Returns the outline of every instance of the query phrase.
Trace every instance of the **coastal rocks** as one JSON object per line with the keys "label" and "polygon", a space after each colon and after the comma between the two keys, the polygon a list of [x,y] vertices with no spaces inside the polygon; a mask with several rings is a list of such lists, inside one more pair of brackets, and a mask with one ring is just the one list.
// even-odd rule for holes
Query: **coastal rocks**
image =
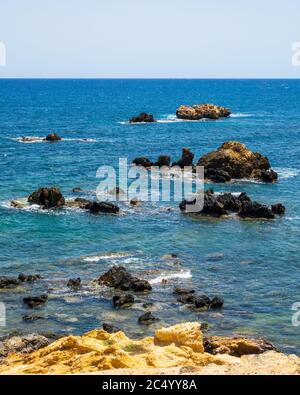
{"label": "coastal rocks", "polygon": [[179,287],[175,287],[173,293],[176,295],[181,295],[194,294],[195,292],[195,290],[186,288]]}
{"label": "coastal rocks", "polygon": [[0,279],[0,289],[7,288],[11,288],[15,287],[19,285],[21,281],[17,278],[9,277],[5,276],[1,276]]}
{"label": "coastal rocks", "polygon": [[23,298],[23,302],[29,307],[32,308],[39,307],[45,305],[48,299],[48,295],[44,294],[37,296],[31,296]]}
{"label": "coastal rocks", "polygon": [[208,309],[210,308],[215,309],[223,307],[224,303],[224,299],[220,296],[216,296],[211,299],[206,295],[197,295],[194,290],[185,289],[183,288],[177,287],[173,290],[175,295],[179,295],[177,299],[177,301],[183,304],[191,305],[196,309],[204,309],[202,308]]}
{"label": "coastal rocks", "polygon": [[41,279],[41,276],[39,275],[29,275],[22,273],[20,275],[19,273],[18,280],[23,283],[26,282],[27,282],[31,283],[37,281]]}
{"label": "coastal rocks", "polygon": [[133,117],[129,120],[129,123],[152,123],[156,122],[156,121],[153,116],[153,115],[143,112],[138,115],[139,116]]}
{"label": "coastal rocks", "polygon": [[285,207],[280,203],[276,204],[275,204],[271,206],[272,213],[275,215],[284,215],[285,213]]}
{"label": "coastal rocks", "polygon": [[240,337],[235,337],[231,338],[229,337],[209,336],[204,339],[204,345],[205,351],[214,355],[221,354],[227,354],[232,356],[239,357],[246,355],[260,354],[269,351],[276,351],[274,345],[268,341],[264,339],[251,339]]}
{"label": "coastal rocks", "polygon": [[36,204],[41,206],[45,209],[52,208],[56,208],[61,207],[65,205],[65,199],[58,188],[52,187],[48,187],[50,188],[41,188],[31,194],[28,198],[28,202],[32,204]]}
{"label": "coastal rocks", "polygon": [[120,210],[118,206],[112,203],[106,202],[95,202],[97,201],[93,202],[87,206],[88,210],[93,214],[102,213],[115,214],[119,213],[119,209]]}
{"label": "coastal rocks", "polygon": [[215,308],[219,308],[223,307],[224,303],[224,299],[222,297],[216,296],[214,297],[213,297],[210,303],[210,307],[214,309]]}
{"label": "coastal rocks", "polygon": [[42,335],[36,334],[29,334],[27,335],[16,335],[10,336],[0,340],[0,358],[6,357],[9,354],[19,353],[22,354],[28,354],[33,352],[43,347],[47,346],[52,342],[48,338]]}
{"label": "coastal rocks", "polygon": [[[224,215],[228,215],[228,213],[225,209],[224,206],[218,199],[210,189],[209,191],[205,191],[204,195],[203,206],[202,211],[198,212],[202,215],[206,216],[219,217]],[[192,201],[184,200],[182,201],[179,206],[180,210],[184,212],[189,212],[190,209],[191,211],[191,206],[194,206],[196,203],[196,199],[190,200]]]}
{"label": "coastal rocks", "polygon": [[270,169],[270,164],[268,159],[259,153],[253,152],[240,142],[230,141],[222,144],[217,151],[214,151],[201,157],[198,162],[198,166],[205,166],[206,177],[212,181],[218,180],[220,171],[226,172],[224,176],[239,179],[255,179],[267,182],[275,182],[278,177],[276,172]]}
{"label": "coastal rocks", "polygon": [[237,215],[243,218],[256,218],[269,219],[273,219],[276,217],[275,216],[272,211],[268,206],[261,204],[257,202],[244,202],[241,207]]}
{"label": "coastal rocks", "polygon": [[61,138],[58,134],[54,133],[50,133],[52,134],[48,134],[45,139],[47,141],[52,142],[56,142],[61,140]]}
{"label": "coastal rocks", "polygon": [[116,307],[120,308],[123,307],[127,307],[131,306],[134,302],[134,296],[130,294],[126,294],[124,295],[117,295],[113,296],[113,305],[116,309]]}
{"label": "coastal rocks", "polygon": [[168,167],[170,166],[171,158],[170,156],[166,155],[163,155],[159,156],[158,160],[155,164],[155,166],[162,167],[164,166]]}
{"label": "coastal rocks", "polygon": [[187,148],[183,148],[182,151],[182,155],[180,159],[177,162],[173,163],[173,166],[178,166],[182,168],[183,168],[186,166],[193,166],[193,164],[194,154]]}
{"label": "coastal rocks", "polygon": [[140,316],[138,320],[139,324],[148,325],[153,323],[159,321],[159,319],[153,316],[154,315],[150,312],[147,312]]}
{"label": "coastal rocks", "polygon": [[176,114],[177,118],[187,120],[191,120],[212,119],[217,119],[227,117],[229,117],[231,114],[230,110],[224,107],[217,106],[213,104],[203,104],[199,105],[188,106],[182,105],[177,109]]}
{"label": "coastal rocks", "polygon": [[109,271],[100,276],[97,282],[104,285],[117,289],[126,290],[130,290],[134,292],[138,292],[151,291],[152,287],[148,281],[139,279],[139,278],[133,276],[129,273],[127,271],[124,267],[120,266],[113,266]]}
{"label": "coastal rocks", "polygon": [[102,328],[103,326],[103,330],[110,334],[120,332],[121,330],[119,328],[114,326],[114,325],[106,323],[103,323]]}
{"label": "coastal rocks", "polygon": [[147,168],[149,168],[155,164],[147,158],[145,157],[138,157],[133,160],[133,164],[135,164],[137,166],[141,166]]}
{"label": "coastal rocks", "polygon": [[67,285],[70,288],[77,288],[81,286],[81,279],[79,276],[78,278],[70,279],[68,280]]}
{"label": "coastal rocks", "polygon": [[204,175],[205,179],[216,183],[225,183],[231,181],[231,177],[229,173],[221,169],[208,168],[204,168]]}

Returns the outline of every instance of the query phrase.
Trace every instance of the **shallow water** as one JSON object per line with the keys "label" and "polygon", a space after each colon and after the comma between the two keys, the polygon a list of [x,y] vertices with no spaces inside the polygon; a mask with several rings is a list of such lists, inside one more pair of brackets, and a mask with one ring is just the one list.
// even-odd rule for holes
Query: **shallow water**
{"label": "shallow water", "polygon": [[[154,327],[189,320],[209,322],[210,333],[227,334],[237,333],[266,336],[283,350],[300,354],[300,327],[292,327],[292,304],[300,301],[299,273],[300,185],[300,81],[262,80],[256,81],[186,80],[0,80],[0,275],[16,275],[21,272],[43,274],[43,280],[35,284],[0,293],[0,301],[6,302],[8,326],[0,328],[0,334],[15,330],[72,333],[81,333],[110,321],[134,336],[153,333]],[[246,192],[257,200],[268,204],[282,202],[288,208],[285,217],[272,221],[243,221],[232,218],[223,220],[195,219],[180,214],[177,203],[147,203],[136,209],[123,205],[124,216],[91,216],[79,210],[61,210],[57,212],[11,209],[7,203],[10,199],[26,197],[39,186],[58,185],[66,197],[72,197],[72,188],[80,186],[90,198],[97,187],[96,170],[101,165],[117,165],[119,157],[131,159],[143,155],[155,159],[161,154],[170,154],[175,161],[180,155],[182,147],[191,147],[197,159],[203,154],[217,148],[226,140],[237,140],[268,156],[273,167],[279,172],[280,182],[273,185],[243,181],[214,187],[215,191]],[[154,290],[150,295],[137,296],[137,302],[132,308],[115,311],[111,306],[112,292],[95,286],[91,281],[115,263],[121,263],[133,272],[152,281]],[[188,286],[208,295],[222,295],[226,300],[223,310],[197,313],[177,303],[171,291],[176,284]],[[229,119],[199,122],[177,121],[173,114],[180,104],[192,103],[211,102],[230,107],[234,114]],[[49,291],[49,301],[45,307],[32,311],[23,306],[22,299],[26,294],[36,294]],[[137,317],[145,310],[141,305],[146,302],[153,302],[152,312],[162,321],[152,326],[142,327],[137,324]],[[43,137],[54,130],[65,139],[58,143],[21,143],[16,139],[22,136]],[[142,111],[152,112],[159,122],[155,124],[129,125],[126,120]],[[67,279],[78,276],[83,279],[83,289],[75,293],[66,287]],[[21,316],[34,313],[45,318],[32,323],[24,323]],[[176,253],[179,260],[162,258],[169,253]],[[155,279],[167,278],[167,284],[162,284]],[[172,211],[165,210],[171,205]]]}

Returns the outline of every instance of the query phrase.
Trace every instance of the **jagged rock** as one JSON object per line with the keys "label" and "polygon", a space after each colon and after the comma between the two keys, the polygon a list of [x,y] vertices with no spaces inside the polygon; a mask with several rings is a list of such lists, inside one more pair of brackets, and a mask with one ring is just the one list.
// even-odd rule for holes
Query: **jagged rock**
{"label": "jagged rock", "polygon": [[133,164],[135,164],[137,166],[141,166],[147,168],[149,168],[155,164],[147,158],[145,157],[138,157],[133,160]]}
{"label": "jagged rock", "polygon": [[224,299],[222,297],[216,296],[212,298],[210,305],[211,308],[219,308],[223,307],[224,303]]}
{"label": "jagged rock", "polygon": [[216,119],[230,116],[231,113],[229,109],[211,104],[203,104],[199,105],[187,106],[183,105],[178,108],[176,112],[177,118],[181,119],[190,120],[198,120],[206,118],[207,119]]}
{"label": "jagged rock", "polygon": [[0,357],[5,357],[9,354],[19,353],[22,354],[28,354],[33,352],[41,348],[48,346],[52,342],[48,338],[42,335],[36,334],[30,334],[26,335],[21,335],[9,336],[5,338],[0,340]]}
{"label": "jagged rock", "polygon": [[77,288],[81,286],[81,278],[77,277],[79,278],[70,279],[68,280],[67,285],[68,287],[73,288]]}
{"label": "jagged rock", "polygon": [[272,213],[275,215],[284,215],[285,213],[285,207],[280,203],[276,204],[275,204],[271,206]]}
{"label": "jagged rock", "polygon": [[113,306],[116,307],[124,307],[131,306],[134,302],[134,296],[130,294],[125,294],[127,295],[117,295],[113,296]]}
{"label": "jagged rock", "polygon": [[194,166],[193,165],[194,154],[187,148],[183,148],[182,151],[182,155],[180,159],[176,162],[173,163],[173,166],[178,166],[182,168],[190,166]]}
{"label": "jagged rock", "polygon": [[210,307],[211,302],[208,296],[204,295],[199,295],[201,296],[195,296],[194,299],[194,304],[195,308],[199,308]]}
{"label": "jagged rock", "polygon": [[112,203],[106,202],[92,202],[88,207],[89,211],[94,214],[100,213],[104,213],[115,214],[119,213],[119,209],[120,210],[118,206]]}
{"label": "jagged rock", "polygon": [[43,295],[35,296],[31,296],[23,298],[23,302],[31,308],[43,306],[47,301],[48,299],[48,295],[44,294]]}
{"label": "jagged rock", "polygon": [[133,117],[131,118],[129,122],[132,123],[151,123],[156,122],[156,121],[153,116],[153,115],[143,112],[138,115],[139,116]]}
{"label": "jagged rock", "polygon": [[221,169],[205,168],[204,171],[204,178],[217,183],[225,183],[231,181],[231,177],[229,173]]}
{"label": "jagged rock", "polygon": [[20,280],[22,282],[34,282],[41,279],[41,276],[37,274],[38,275],[29,275],[22,273],[20,275],[19,273],[18,280]]}
{"label": "jagged rock", "polygon": [[159,321],[159,319],[153,316],[154,315],[150,312],[147,312],[140,316],[138,320],[139,324],[145,324],[147,325],[157,321]]}
{"label": "jagged rock", "polygon": [[36,321],[42,319],[44,319],[44,317],[40,316],[29,315],[25,315],[22,317],[23,321],[24,321],[28,323]]}
{"label": "jagged rock", "polygon": [[175,287],[174,290],[174,294],[181,295],[194,294],[195,292],[195,290],[191,289],[184,288],[180,287]]}
{"label": "jagged rock", "polygon": [[15,287],[19,285],[21,281],[19,279],[11,277],[3,276],[1,276],[0,279],[0,289],[3,288],[10,288]]}
{"label": "jagged rock", "polygon": [[54,142],[56,141],[60,141],[61,139],[62,138],[55,133],[53,133],[46,136],[46,141]]}
{"label": "jagged rock", "polygon": [[243,202],[240,210],[238,213],[239,216],[243,218],[260,218],[271,219],[275,218],[275,216],[272,212],[272,211],[268,206],[261,204],[257,202]]}
{"label": "jagged rock", "polygon": [[[225,209],[224,206],[213,193],[209,190],[204,192],[204,199],[202,211],[198,213],[205,216],[219,217],[224,215],[228,215],[228,213]],[[179,206],[181,211],[185,212],[189,212],[189,210],[188,206],[192,206],[196,204],[196,199],[190,200],[192,201],[184,200],[182,201]]]}
{"label": "jagged rock", "polygon": [[163,155],[159,156],[158,160],[155,164],[155,166],[161,167],[165,166],[169,167],[170,166],[171,158],[170,156],[166,155]]}
{"label": "jagged rock", "polygon": [[145,280],[140,279],[131,275],[131,274],[127,272],[125,268],[121,266],[113,266],[109,271],[100,276],[97,282],[116,289],[126,290],[130,290],[136,292],[150,291],[152,288],[149,282]]}
{"label": "jagged rock", "polygon": [[269,159],[258,153],[253,152],[244,145],[239,142],[232,141],[223,143],[217,150],[209,153],[201,157],[198,162],[198,166],[204,166],[206,176],[209,180],[212,175],[211,181],[217,181],[218,177],[215,176],[221,171],[224,171],[227,177],[239,179],[243,178],[254,179],[259,179],[266,182],[275,182],[277,179],[277,173],[270,169]]}
{"label": "jagged rock", "polygon": [[103,326],[103,330],[110,334],[120,332],[121,330],[119,328],[107,323],[103,323],[102,328]]}
{"label": "jagged rock", "polygon": [[194,304],[194,303],[196,296],[195,294],[188,293],[186,294],[181,294],[177,299],[178,302],[185,304]]}
{"label": "jagged rock", "polygon": [[266,340],[262,339],[249,339],[241,337],[235,337],[231,338],[229,337],[209,336],[204,339],[204,345],[205,351],[214,355],[221,354],[226,354],[237,357],[240,357],[244,355],[255,354],[260,354],[272,350],[276,350],[272,343]]}
{"label": "jagged rock", "polygon": [[28,198],[28,202],[32,204],[36,204],[41,206],[46,209],[49,208],[55,208],[60,207],[65,205],[65,199],[58,188],[52,187],[48,187],[50,188],[41,188],[31,194]]}

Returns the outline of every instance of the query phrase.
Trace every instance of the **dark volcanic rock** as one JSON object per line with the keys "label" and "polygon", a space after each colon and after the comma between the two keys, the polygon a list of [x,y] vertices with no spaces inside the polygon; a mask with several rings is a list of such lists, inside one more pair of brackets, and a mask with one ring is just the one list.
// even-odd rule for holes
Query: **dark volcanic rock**
{"label": "dark volcanic rock", "polygon": [[165,166],[169,167],[170,166],[171,158],[170,156],[166,155],[163,155],[159,156],[158,160],[155,164],[155,166],[161,167]]}
{"label": "dark volcanic rock", "polygon": [[[204,202],[202,211],[200,211],[197,213],[206,216],[219,217],[224,215],[228,215],[228,213],[225,209],[223,204],[219,201],[216,195],[210,190],[209,191],[205,191],[204,196]],[[189,210],[188,206],[192,206],[196,204],[196,199],[190,201],[184,200],[182,201],[179,206],[181,211],[188,212],[189,212]]]}
{"label": "dark volcanic rock", "polygon": [[0,340],[0,357],[5,357],[9,354],[14,353],[19,353],[28,354],[41,348],[48,346],[54,339],[52,340],[43,335],[35,334],[30,334],[26,335],[18,335],[8,336]]}
{"label": "dark volcanic rock", "polygon": [[217,183],[223,183],[231,181],[231,177],[229,173],[221,169],[205,168],[204,171],[204,178]]}
{"label": "dark volcanic rock", "polygon": [[77,288],[81,286],[81,278],[77,277],[79,278],[70,279],[68,280],[67,285],[68,287],[73,288]]}
{"label": "dark volcanic rock", "polygon": [[213,297],[211,301],[210,307],[213,308],[221,308],[224,304],[224,299],[222,297],[216,296],[217,297]]}
{"label": "dark volcanic rock", "polygon": [[133,164],[135,164],[137,166],[141,166],[147,168],[149,168],[155,164],[147,158],[145,157],[138,157],[133,160]]}
{"label": "dark volcanic rock", "polygon": [[62,138],[55,133],[53,133],[46,136],[46,141],[53,142],[60,141],[61,139]]}
{"label": "dark volcanic rock", "polygon": [[272,211],[268,206],[261,204],[257,202],[244,202],[241,207],[240,211],[238,213],[239,216],[243,218],[260,218],[271,219],[275,218],[275,216],[272,212]]}
{"label": "dark volcanic rock", "polygon": [[153,116],[153,115],[143,112],[138,115],[139,116],[133,117],[131,118],[129,122],[132,123],[151,123],[156,122],[156,121]]}
{"label": "dark volcanic rock", "polygon": [[285,206],[284,206],[280,203],[276,204],[275,204],[271,206],[272,213],[276,215],[284,215],[285,213]]}
{"label": "dark volcanic rock", "polygon": [[125,268],[121,266],[113,266],[109,271],[105,273],[97,280],[99,284],[103,284],[107,286],[112,287],[116,289],[127,290],[131,290],[135,292],[140,292],[153,290],[149,282],[145,280],[140,279],[131,275],[131,274],[127,272]]}
{"label": "dark volcanic rock", "polygon": [[18,280],[20,280],[22,282],[29,282],[29,283],[37,281],[41,279],[41,276],[39,275],[29,275],[21,273],[20,275],[19,273]]}
{"label": "dark volcanic rock", "polygon": [[102,328],[103,326],[103,330],[111,334],[113,333],[117,333],[117,332],[121,331],[119,328],[107,323],[103,323]]}
{"label": "dark volcanic rock", "polygon": [[123,295],[119,295],[113,296],[113,306],[116,307],[126,307],[132,305],[134,302],[134,296],[130,294],[127,294]]}
{"label": "dark volcanic rock", "polygon": [[195,308],[200,308],[209,307],[211,302],[210,301],[209,297],[205,295],[199,295],[201,296],[196,296],[194,299],[194,304]]}
{"label": "dark volcanic rock", "polygon": [[1,276],[0,279],[0,289],[3,288],[10,288],[15,287],[19,285],[21,281],[19,279],[11,277]]}
{"label": "dark volcanic rock", "polygon": [[213,104],[203,104],[199,105],[188,106],[182,105],[177,109],[176,114],[179,119],[192,120],[199,120],[204,118],[209,119],[216,119],[230,116],[231,113],[230,110],[224,107],[217,106]]}
{"label": "dark volcanic rock", "polygon": [[31,296],[23,298],[23,302],[31,308],[38,307],[43,305],[47,302],[48,298],[48,295],[44,294],[43,295],[35,296]]}
{"label": "dark volcanic rock", "polygon": [[54,187],[49,187],[51,188],[41,188],[31,194],[28,198],[28,202],[33,204],[37,204],[41,206],[46,209],[49,208],[55,208],[60,207],[65,205],[65,200],[59,189]]}
{"label": "dark volcanic rock", "polygon": [[139,317],[138,322],[141,324],[145,324],[147,325],[157,321],[159,321],[159,319],[153,316],[151,312],[147,312],[145,313]]}
{"label": "dark volcanic rock", "polygon": [[[253,179],[258,179],[267,182],[275,182],[278,178],[276,172],[270,169],[270,164],[268,158],[259,153],[253,152],[244,145],[239,142],[232,141],[223,143],[217,150],[209,153],[201,157],[198,162],[198,166],[205,166],[205,173],[207,178],[213,181],[218,181],[216,176],[221,170],[227,173],[231,178],[242,179],[240,178]],[[213,178],[209,178],[211,174]]]}
{"label": "dark volcanic rock", "polygon": [[183,148],[182,151],[182,155],[180,159],[177,162],[173,163],[173,166],[178,166],[182,168],[190,166],[194,166],[193,165],[194,154],[187,148]]}
{"label": "dark volcanic rock", "polygon": [[195,290],[187,288],[177,287],[175,287],[173,293],[178,295],[182,295],[191,294],[195,293]]}
{"label": "dark volcanic rock", "polygon": [[88,207],[89,211],[94,214],[100,213],[104,213],[115,214],[119,213],[119,207],[116,205],[112,203],[106,202],[92,202]]}
{"label": "dark volcanic rock", "polygon": [[177,299],[178,302],[185,304],[194,304],[194,301],[196,297],[194,294],[189,293],[187,294],[181,294]]}

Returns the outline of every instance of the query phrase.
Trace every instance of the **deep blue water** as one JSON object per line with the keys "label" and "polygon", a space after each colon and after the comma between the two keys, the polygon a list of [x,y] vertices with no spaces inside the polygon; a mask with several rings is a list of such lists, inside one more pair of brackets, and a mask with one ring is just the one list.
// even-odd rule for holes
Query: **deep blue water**
{"label": "deep blue water", "polygon": [[[291,326],[292,304],[300,301],[299,273],[300,263],[300,174],[300,80],[0,80],[0,275],[16,275],[21,272],[43,274],[43,280],[33,285],[0,293],[0,301],[5,302],[7,310],[7,326],[0,329],[1,334],[12,330],[81,333],[107,322],[112,322],[132,335],[139,336],[152,333],[156,326],[142,327],[137,324],[137,318],[143,311],[142,302],[154,302],[153,313],[160,318],[159,326],[190,320],[208,321],[210,333],[230,335],[234,333],[267,337],[283,350],[300,354],[300,328]],[[274,221],[196,220],[180,214],[177,203],[169,203],[175,210],[167,212],[164,204],[145,203],[138,209],[123,208],[123,216],[94,216],[74,210],[55,212],[30,211],[13,209],[7,203],[10,199],[26,197],[39,186],[58,185],[66,197],[72,197],[72,188],[78,186],[87,191],[90,198],[100,181],[96,179],[96,170],[101,165],[117,165],[119,157],[135,158],[144,154],[154,160],[161,154],[170,154],[174,160],[179,158],[182,147],[190,147],[197,158],[229,140],[237,140],[266,155],[280,176],[279,183],[272,185],[245,182],[214,186],[216,191],[247,192],[252,197],[267,204],[283,202],[287,209],[286,215]],[[114,263],[122,263],[132,271],[151,279],[181,273],[182,277],[171,279],[165,285],[157,283],[149,296],[139,296],[131,309],[116,311],[111,308],[111,293],[94,287],[90,282]],[[196,313],[177,303],[171,291],[176,284],[192,286],[200,292],[210,295],[222,295],[225,299],[224,310]],[[231,107],[234,116],[225,120],[202,122],[174,122],[174,114],[179,104],[192,104],[210,102]],[[46,318],[30,324],[22,322],[22,316],[31,312],[21,303],[25,294],[36,294],[48,291],[50,301],[36,313]],[[21,136],[44,136],[55,131],[67,140],[55,144],[45,143],[24,144],[14,139]],[[142,111],[152,112],[160,122],[156,124],[130,125],[123,122]],[[66,279],[79,275],[84,281],[83,290],[74,293],[66,287]],[[180,262],[164,259],[164,254],[177,253]],[[116,253],[128,253],[120,257]],[[91,139],[85,143],[82,138]]]}

